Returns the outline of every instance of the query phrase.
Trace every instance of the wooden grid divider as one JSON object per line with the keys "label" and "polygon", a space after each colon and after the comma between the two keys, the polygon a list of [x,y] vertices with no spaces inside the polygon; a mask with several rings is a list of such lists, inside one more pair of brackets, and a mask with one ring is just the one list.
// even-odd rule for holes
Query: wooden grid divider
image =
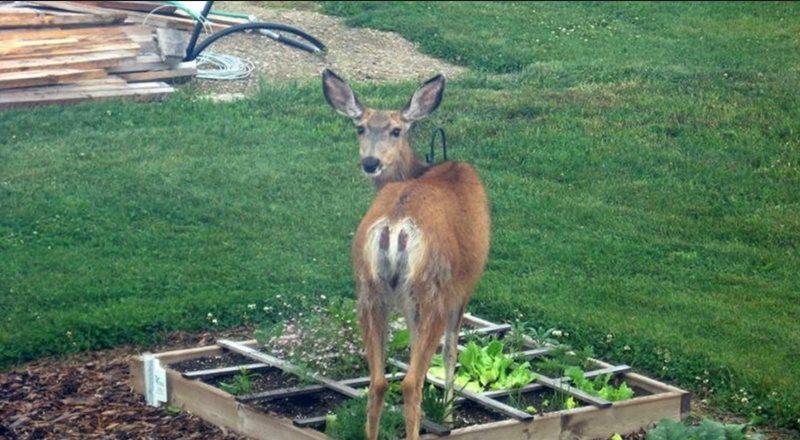
{"label": "wooden grid divider", "polygon": [[[364,377],[335,381],[318,374],[308,374],[299,367],[287,361],[267,354],[255,349],[251,345],[228,340],[219,340],[216,344],[226,350],[237,353],[259,362],[253,364],[187,372],[182,373],[183,377],[191,379],[201,379],[236,373],[240,368],[253,369],[277,368],[283,371],[313,380],[317,384],[261,392],[235,397],[236,401],[243,403],[274,400],[280,398],[317,393],[330,389],[351,398],[359,398],[363,394],[354,387],[363,387],[369,385],[369,377]],[[492,390],[478,393],[467,390],[454,390],[459,396],[455,399],[456,404],[470,400],[492,411],[500,413],[517,420],[525,421],[533,419],[533,415],[503,403],[495,399],[508,396],[513,392],[525,393],[547,389],[562,392],[596,407],[607,408],[613,403],[568,385],[572,379],[568,377],[550,378],[537,372],[537,380],[515,390]],[[471,335],[494,335],[512,332],[512,327],[508,325],[499,325],[465,314],[464,323],[473,328],[468,331],[461,331],[460,337]],[[632,367],[625,365],[611,365],[595,359],[590,359],[599,369],[586,372],[585,377],[589,379],[608,374],[616,376],[629,372]],[[539,347],[529,338],[523,345],[529,349],[518,353],[524,358],[529,359],[548,355],[555,347],[551,345]],[[389,358],[386,363],[402,371],[385,375],[389,381],[402,380],[410,366],[399,360]],[[449,434],[449,429],[425,419],[422,422],[423,429],[440,436]],[[295,425],[301,427],[317,426],[325,423],[325,416],[293,420]],[[425,381],[442,389],[445,387],[444,381],[429,374]],[[463,346],[459,345],[459,350],[464,350]]]}
{"label": "wooden grid divider", "polygon": [[[329,379],[319,374],[315,373],[308,374],[299,367],[287,361],[280,359],[234,341],[220,340],[217,345],[250,358],[280,369],[288,373],[297,374],[303,377],[313,380],[326,387],[339,393],[351,398],[360,398],[361,394],[358,390],[346,384]],[[421,421],[421,426],[428,431],[440,436],[444,436],[449,435],[450,429],[424,418]]]}

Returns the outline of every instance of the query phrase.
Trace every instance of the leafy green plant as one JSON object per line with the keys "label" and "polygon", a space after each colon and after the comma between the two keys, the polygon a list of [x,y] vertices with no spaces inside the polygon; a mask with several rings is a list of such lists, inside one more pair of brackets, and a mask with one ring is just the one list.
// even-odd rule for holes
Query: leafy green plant
{"label": "leafy green plant", "polygon": [[441,424],[447,424],[448,420],[454,413],[455,408],[454,403],[458,393],[455,393],[448,399],[443,391],[431,384],[423,388],[421,407],[423,414],[432,421]]}
{"label": "leafy green plant", "polygon": [[523,350],[526,344],[529,340],[528,334],[529,322],[518,320],[511,323],[511,332],[507,334],[504,339],[506,345],[512,353]]}
{"label": "leafy green plant", "polygon": [[233,395],[238,395],[247,394],[253,392],[254,388],[252,381],[252,378],[258,376],[258,374],[252,373],[248,368],[240,368],[239,373],[234,376],[232,383],[221,382],[218,384],[219,388]]}
{"label": "leafy green plant", "polygon": [[559,377],[565,375],[565,371],[568,367],[573,366],[585,369],[592,367],[594,363],[591,359],[594,355],[593,347],[588,346],[580,350],[574,350],[568,345],[561,344],[555,347],[545,356],[533,361],[533,365],[534,369],[545,375],[553,377]]}
{"label": "leafy green plant", "polygon": [[542,327],[535,328],[531,327],[527,330],[527,334],[535,345],[540,348],[549,345],[558,345],[561,343],[552,335],[556,330],[555,328],[545,329]]}
{"label": "leafy green plant", "polygon": [[541,404],[543,411],[550,412],[554,411],[569,410],[579,406],[578,402],[571,396],[567,390],[569,384],[563,383],[561,385],[554,388],[552,397],[543,399]]}
{"label": "leafy green plant", "polygon": [[497,339],[497,336],[493,334],[486,334],[478,332],[477,329],[468,328],[464,330],[464,338],[467,343],[473,342],[479,345],[488,345],[492,341]]}
{"label": "leafy green plant", "polygon": [[[366,440],[365,427],[367,399],[363,397],[356,399],[349,399],[337,407],[332,415],[327,416],[326,420],[325,433],[332,437],[343,440]],[[382,412],[379,433],[379,440],[398,440],[405,435],[405,420],[401,410],[395,406],[387,405]]]}
{"label": "leafy green plant", "polygon": [[390,348],[395,349],[404,349],[409,347],[410,341],[410,333],[408,329],[401,329],[394,333],[393,337],[389,344]]}
{"label": "leafy green plant", "polygon": [[741,424],[725,424],[708,419],[704,419],[698,424],[694,426],[688,426],[684,423],[678,422],[671,419],[662,419],[655,428],[649,431],[646,435],[645,440],[759,440],[763,436],[760,434],[747,434],[747,425]]}
{"label": "leafy green plant", "polygon": [[601,397],[609,401],[619,401],[628,399],[634,396],[633,390],[629,388],[625,381],[617,388],[610,384],[611,374],[597,376],[593,381],[586,378],[583,371],[579,368],[574,366],[566,367],[566,375],[571,378],[576,388],[593,395]]}
{"label": "leafy green plant", "polygon": [[406,328],[401,328],[391,331],[390,329],[390,338],[387,344],[387,357],[403,360],[408,360],[410,353],[410,331]]}
{"label": "leafy green plant", "polygon": [[[504,343],[498,340],[494,340],[482,348],[474,341],[469,342],[464,350],[460,352],[458,357],[460,365],[456,372],[454,382],[461,388],[477,392],[481,392],[488,388],[495,390],[500,389],[510,389],[524,386],[536,379],[537,375],[531,371],[529,362],[519,363],[504,353]],[[437,355],[434,359],[433,364],[428,372],[440,378],[445,378],[445,370],[441,356]]]}

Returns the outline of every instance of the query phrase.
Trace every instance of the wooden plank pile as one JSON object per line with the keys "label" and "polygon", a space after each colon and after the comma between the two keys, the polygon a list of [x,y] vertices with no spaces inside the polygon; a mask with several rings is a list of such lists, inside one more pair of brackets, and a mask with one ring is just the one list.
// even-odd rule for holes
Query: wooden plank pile
{"label": "wooden plank pile", "polygon": [[[30,1],[26,2],[0,2],[0,109],[52,104],[68,104],[114,98],[156,100],[176,90],[165,81],[193,78],[197,73],[196,62],[183,63],[189,35],[182,30],[194,29],[194,20],[176,14],[176,8],[164,2],[133,1],[115,2],[91,1],[72,2],[54,1]],[[213,24],[224,27],[236,23]]]}

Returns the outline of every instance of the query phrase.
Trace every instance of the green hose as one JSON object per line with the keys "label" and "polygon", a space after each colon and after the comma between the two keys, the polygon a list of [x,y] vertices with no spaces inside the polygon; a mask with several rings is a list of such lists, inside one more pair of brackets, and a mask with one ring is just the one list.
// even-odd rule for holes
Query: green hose
{"label": "green hose", "polygon": [[[178,1],[167,1],[166,3],[170,4],[180,9],[188,14],[194,19],[199,21],[201,19],[200,14],[185,7]],[[250,15],[238,13],[229,12],[221,11],[213,11],[213,10],[209,12],[209,15],[214,15],[226,17],[238,18],[249,19]]]}
{"label": "green hose", "polygon": [[228,17],[239,18],[248,19],[250,16],[246,14],[236,13],[221,11],[213,11],[213,10],[208,14],[211,15],[216,15]]}

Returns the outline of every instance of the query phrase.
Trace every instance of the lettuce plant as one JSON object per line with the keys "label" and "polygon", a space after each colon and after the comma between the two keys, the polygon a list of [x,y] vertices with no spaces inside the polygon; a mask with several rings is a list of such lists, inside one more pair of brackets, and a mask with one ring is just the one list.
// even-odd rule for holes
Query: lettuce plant
{"label": "lettuce plant", "polygon": [[[455,375],[455,383],[457,387],[476,392],[484,392],[487,388],[492,390],[520,388],[536,380],[537,375],[530,370],[531,366],[529,362],[520,363],[505,354],[503,341],[494,340],[482,348],[474,341],[469,342],[458,358],[460,364]],[[429,369],[429,373],[441,379],[445,379],[445,369],[441,355],[437,355],[434,359],[433,366]]]}
{"label": "lettuce plant", "polygon": [[565,369],[566,375],[570,377],[577,388],[585,392],[602,398],[609,401],[619,401],[629,399],[634,395],[633,390],[629,388],[625,381],[617,389],[608,383],[612,375],[609,374],[598,376],[592,381],[586,378],[583,371],[579,367],[571,366]]}

